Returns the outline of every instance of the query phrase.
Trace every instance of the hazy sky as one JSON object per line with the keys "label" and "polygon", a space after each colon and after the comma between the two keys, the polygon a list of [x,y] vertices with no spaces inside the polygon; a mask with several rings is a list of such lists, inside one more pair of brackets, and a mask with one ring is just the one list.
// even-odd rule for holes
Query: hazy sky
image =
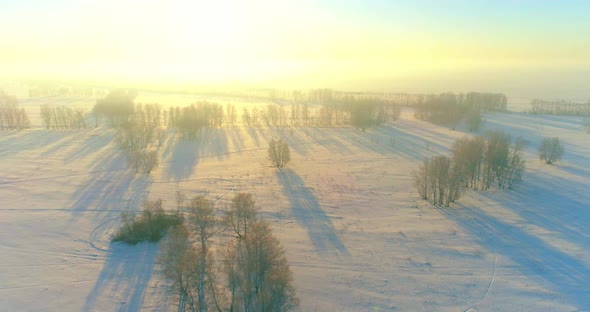
{"label": "hazy sky", "polygon": [[94,1],[72,0],[0,0],[0,67],[3,75],[35,75],[48,77],[101,79],[207,83],[241,82],[294,87],[324,87],[421,92],[457,91],[512,88],[522,93],[546,90],[551,85],[557,93],[585,96],[590,88],[590,1],[554,0],[456,0],[406,1],[384,0],[326,0],[322,1],[234,0],[201,1],[197,0],[108,0]]}

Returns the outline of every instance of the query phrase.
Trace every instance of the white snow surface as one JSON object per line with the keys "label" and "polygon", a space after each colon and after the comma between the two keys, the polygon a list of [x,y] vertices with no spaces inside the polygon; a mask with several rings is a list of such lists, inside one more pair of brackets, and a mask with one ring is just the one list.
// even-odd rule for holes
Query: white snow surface
{"label": "white snow surface", "polygon": [[[455,206],[440,209],[419,199],[410,174],[424,157],[448,153],[454,140],[469,134],[415,120],[410,111],[404,111],[399,121],[364,131],[347,128],[246,128],[242,126],[208,130],[206,137],[197,142],[179,140],[170,132],[160,151],[160,168],[149,175],[135,174],[112,143],[113,131],[101,128],[78,131],[48,131],[36,127],[22,132],[0,132],[0,311],[175,311],[175,294],[159,269],[157,244],[143,243],[132,247],[110,242],[111,235],[119,227],[121,211],[138,211],[143,200],[162,198],[169,209],[175,209],[174,191],[179,187],[189,195],[208,194],[221,209],[236,192],[253,192],[262,218],[269,221],[286,250],[303,311],[590,311],[590,134],[585,133],[580,118],[504,113],[486,115],[485,130],[502,129],[529,140],[525,179],[513,190],[467,191]],[[558,136],[565,144],[564,160],[552,166],[539,161],[535,151],[543,136]],[[266,151],[270,138],[286,138],[292,150],[292,161],[280,172],[269,166]],[[38,106],[43,101],[21,101],[38,126]],[[76,105],[93,103],[81,100]]]}

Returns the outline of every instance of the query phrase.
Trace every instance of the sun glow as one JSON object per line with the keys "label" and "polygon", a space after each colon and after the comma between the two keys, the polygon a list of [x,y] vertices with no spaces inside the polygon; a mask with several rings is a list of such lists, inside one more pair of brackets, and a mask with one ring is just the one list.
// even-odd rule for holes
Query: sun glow
{"label": "sun glow", "polygon": [[[530,7],[504,3],[484,5],[458,1],[443,7],[430,4],[428,10],[417,4],[372,0],[363,5],[353,1],[281,1],[259,0],[250,1],[224,0],[217,1],[157,0],[51,1],[29,0],[6,5],[0,13],[1,38],[0,43],[2,76],[41,76],[56,78],[72,77],[98,80],[209,83],[224,83],[233,82],[300,87],[324,86],[337,88],[350,81],[381,82],[389,81],[394,86],[412,80],[415,84],[425,79],[439,79],[441,89],[450,88],[446,80],[432,77],[456,76],[467,73],[503,71],[504,77],[512,77],[514,73],[537,72],[529,80],[534,80],[549,69],[555,71],[590,68],[590,24],[580,15],[583,10],[566,6],[556,8],[549,4],[538,4]],[[516,13],[535,9],[536,15],[520,15]]]}

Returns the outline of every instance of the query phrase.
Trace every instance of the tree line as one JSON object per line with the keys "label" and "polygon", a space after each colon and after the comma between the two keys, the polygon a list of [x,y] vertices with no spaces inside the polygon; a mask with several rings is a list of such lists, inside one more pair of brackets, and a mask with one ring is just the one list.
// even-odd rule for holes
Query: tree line
{"label": "tree line", "polygon": [[76,109],[66,106],[57,106],[44,104],[40,108],[40,114],[43,125],[46,129],[82,129],[87,127],[84,109]]}
{"label": "tree line", "polygon": [[2,91],[0,91],[0,130],[22,130],[30,127],[30,122],[28,117],[24,109],[19,107],[18,102],[15,96],[10,96],[6,94]]}
{"label": "tree line", "polygon": [[496,93],[485,93],[471,92],[466,94],[445,93],[437,95],[432,95],[425,97],[420,101],[414,105],[416,118],[437,124],[449,126],[454,128],[463,120],[466,124],[467,128],[470,132],[480,130],[483,120],[480,114],[484,112],[503,111],[507,110],[507,98],[504,94]]}
{"label": "tree line", "polygon": [[459,139],[453,144],[451,156],[437,156],[424,160],[417,170],[413,174],[416,187],[421,198],[427,200],[431,200],[434,204],[447,206],[459,198],[462,189],[484,190],[496,185],[499,189],[511,188],[522,179],[525,168],[525,162],[522,153],[526,143],[523,139],[518,138],[513,142],[510,135],[502,131],[491,131],[484,137],[480,136],[472,138],[467,137]]}
{"label": "tree line", "polygon": [[[183,107],[171,107],[165,114],[168,118],[168,126],[176,129],[185,137],[193,138],[204,128],[220,128],[224,123],[224,110],[222,105],[215,103],[205,102],[202,102]],[[228,109],[233,109],[233,106],[228,106]]]}
{"label": "tree line", "polygon": [[530,113],[535,114],[563,115],[584,116],[590,116],[590,100],[586,103],[582,103],[570,101],[561,100],[553,101],[548,100],[534,99],[531,103]]}
{"label": "tree line", "polygon": [[385,122],[395,120],[399,118],[400,110],[399,106],[378,101],[366,100],[359,100],[351,97],[339,99],[313,106],[307,103],[292,103],[288,106],[280,105],[272,103],[267,105],[263,108],[253,107],[250,109],[244,106],[242,114],[242,121],[245,125],[252,126],[298,126],[331,127],[351,126],[363,130],[369,127],[379,125]]}

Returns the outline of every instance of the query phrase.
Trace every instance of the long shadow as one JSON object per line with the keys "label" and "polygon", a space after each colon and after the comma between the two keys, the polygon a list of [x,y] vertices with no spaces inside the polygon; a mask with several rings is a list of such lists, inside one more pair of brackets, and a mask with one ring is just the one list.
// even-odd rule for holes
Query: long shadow
{"label": "long shadow", "polygon": [[[82,311],[103,311],[108,307],[118,304],[119,306],[118,311],[138,311],[142,310],[145,295],[147,287],[151,278],[156,260],[157,248],[156,244],[148,243],[144,243],[133,246],[122,246],[117,243],[110,246],[111,251],[108,255],[97,281],[87,296]],[[112,302],[112,295],[116,295],[117,302]]]}
{"label": "long shadow", "polygon": [[229,151],[227,133],[226,129],[214,128],[205,128],[202,133],[200,142],[202,146],[198,149],[201,153],[198,155],[201,156],[214,157],[221,160],[226,157]]}
{"label": "long shadow", "polygon": [[62,136],[55,144],[51,144],[49,148],[41,153],[41,157],[51,157],[56,153],[69,146],[73,144],[72,143],[77,141],[79,137],[80,131],[69,131],[65,132],[56,132],[56,135]]}
{"label": "long shadow", "polygon": [[192,175],[200,158],[205,157],[214,157],[218,159],[222,159],[228,156],[229,149],[227,135],[225,129],[205,129],[195,137],[197,138],[189,139],[178,137],[174,140],[168,140],[165,148],[164,155],[170,155],[164,162],[169,164],[165,170],[165,174],[169,179],[178,180],[186,179]]}
{"label": "long shadow", "polygon": [[364,132],[357,130],[352,131],[349,136],[349,140],[361,150],[369,150],[382,155],[397,155],[412,160],[418,160],[438,154],[445,153],[449,150],[447,146],[451,145],[454,138],[438,131],[432,130],[414,123],[400,121],[395,123],[372,128]]}
{"label": "long shadow", "polygon": [[76,220],[90,209],[102,211],[104,213],[95,213],[95,218],[97,222],[103,222],[105,218],[112,217],[112,212],[120,213],[123,210],[135,210],[147,196],[147,192],[150,185],[150,177],[144,174],[138,174],[134,171],[127,168],[127,161],[124,155],[110,148],[106,148],[96,157],[97,161],[93,163],[89,169],[91,173],[87,181],[74,192],[71,197],[71,209],[72,221]]}
{"label": "long shadow", "polygon": [[33,150],[49,146],[63,139],[65,134],[57,132],[40,130],[33,130],[35,131],[18,132],[4,133],[0,133],[0,158],[16,155],[27,150]]}
{"label": "long shadow", "polygon": [[[577,124],[573,129],[568,129],[564,125],[568,123],[561,123],[554,127],[544,124],[545,120],[539,117],[530,117],[536,115],[526,115],[515,113],[492,116],[495,117],[486,119],[485,127],[488,129],[497,129],[505,131],[511,134],[513,138],[520,136],[528,142],[527,151],[535,155],[537,154],[537,149],[543,138],[550,136],[555,136],[555,132],[563,133],[560,138],[565,148],[565,152],[562,160],[567,161],[571,160],[580,163],[590,163],[590,156],[587,152],[589,146],[588,144],[589,140],[574,140],[582,130]],[[572,118],[570,123],[575,124],[579,122]],[[569,131],[564,133],[563,131]]]}
{"label": "long shadow", "polygon": [[244,149],[245,147],[244,142],[244,138],[242,132],[242,128],[238,127],[229,127],[225,129],[225,130],[233,148],[233,151],[240,151]]}
{"label": "long shadow", "polygon": [[253,126],[246,126],[248,135],[251,137],[254,142],[256,147],[259,147],[260,145],[260,141],[259,137],[257,133],[257,127]]}
{"label": "long shadow", "polygon": [[291,205],[292,212],[297,221],[307,229],[309,236],[317,251],[322,252],[336,249],[340,254],[349,255],[348,251],[341,241],[336,233],[329,216],[323,211],[317,199],[305,184],[303,180],[292,170],[287,168],[277,173],[278,178],[283,187],[283,193],[288,198]]}
{"label": "long shadow", "polygon": [[586,167],[576,166],[572,166],[572,164],[567,163],[569,164],[559,164],[559,169],[572,175],[575,175],[581,178],[590,179],[590,169]]}
{"label": "long shadow", "polygon": [[72,151],[65,156],[64,161],[68,163],[85,157],[102,149],[112,142],[114,136],[114,132],[109,130],[101,131],[103,133],[92,133],[86,132],[87,136],[84,138],[84,142],[76,149]]}
{"label": "long shadow", "polygon": [[170,144],[174,144],[170,157],[165,161],[169,163],[166,169],[166,175],[169,179],[180,180],[190,177],[193,173],[198,162],[198,158],[200,145],[198,141],[194,140],[189,140],[180,138],[176,138],[175,142],[170,142]]}
{"label": "long shadow", "polygon": [[590,309],[590,288],[588,284],[590,277],[590,269],[579,260],[549,245],[539,238],[534,236],[519,228],[504,222],[487,214],[477,207],[462,207],[460,208],[443,208],[442,212],[470,235],[481,246],[514,262],[522,273],[528,277],[539,282],[550,290],[557,292],[581,310]]}
{"label": "long shadow", "polygon": [[588,230],[590,226],[590,196],[587,191],[587,185],[577,184],[557,176],[536,172],[529,172],[525,178],[526,180],[514,190],[506,192],[500,197],[492,193],[482,192],[482,196],[486,197],[509,209],[524,219],[526,223],[548,230],[580,248],[585,248],[590,245],[590,234]]}
{"label": "long shadow", "polygon": [[[305,143],[310,142],[316,143],[333,152],[350,155],[353,152],[350,148],[349,144],[347,144],[348,136],[348,131],[352,131],[352,129],[346,128],[317,128],[304,126],[296,128],[304,137],[300,140],[304,143],[300,146],[304,148],[306,147]],[[306,149],[300,153],[307,153],[308,149]]]}

